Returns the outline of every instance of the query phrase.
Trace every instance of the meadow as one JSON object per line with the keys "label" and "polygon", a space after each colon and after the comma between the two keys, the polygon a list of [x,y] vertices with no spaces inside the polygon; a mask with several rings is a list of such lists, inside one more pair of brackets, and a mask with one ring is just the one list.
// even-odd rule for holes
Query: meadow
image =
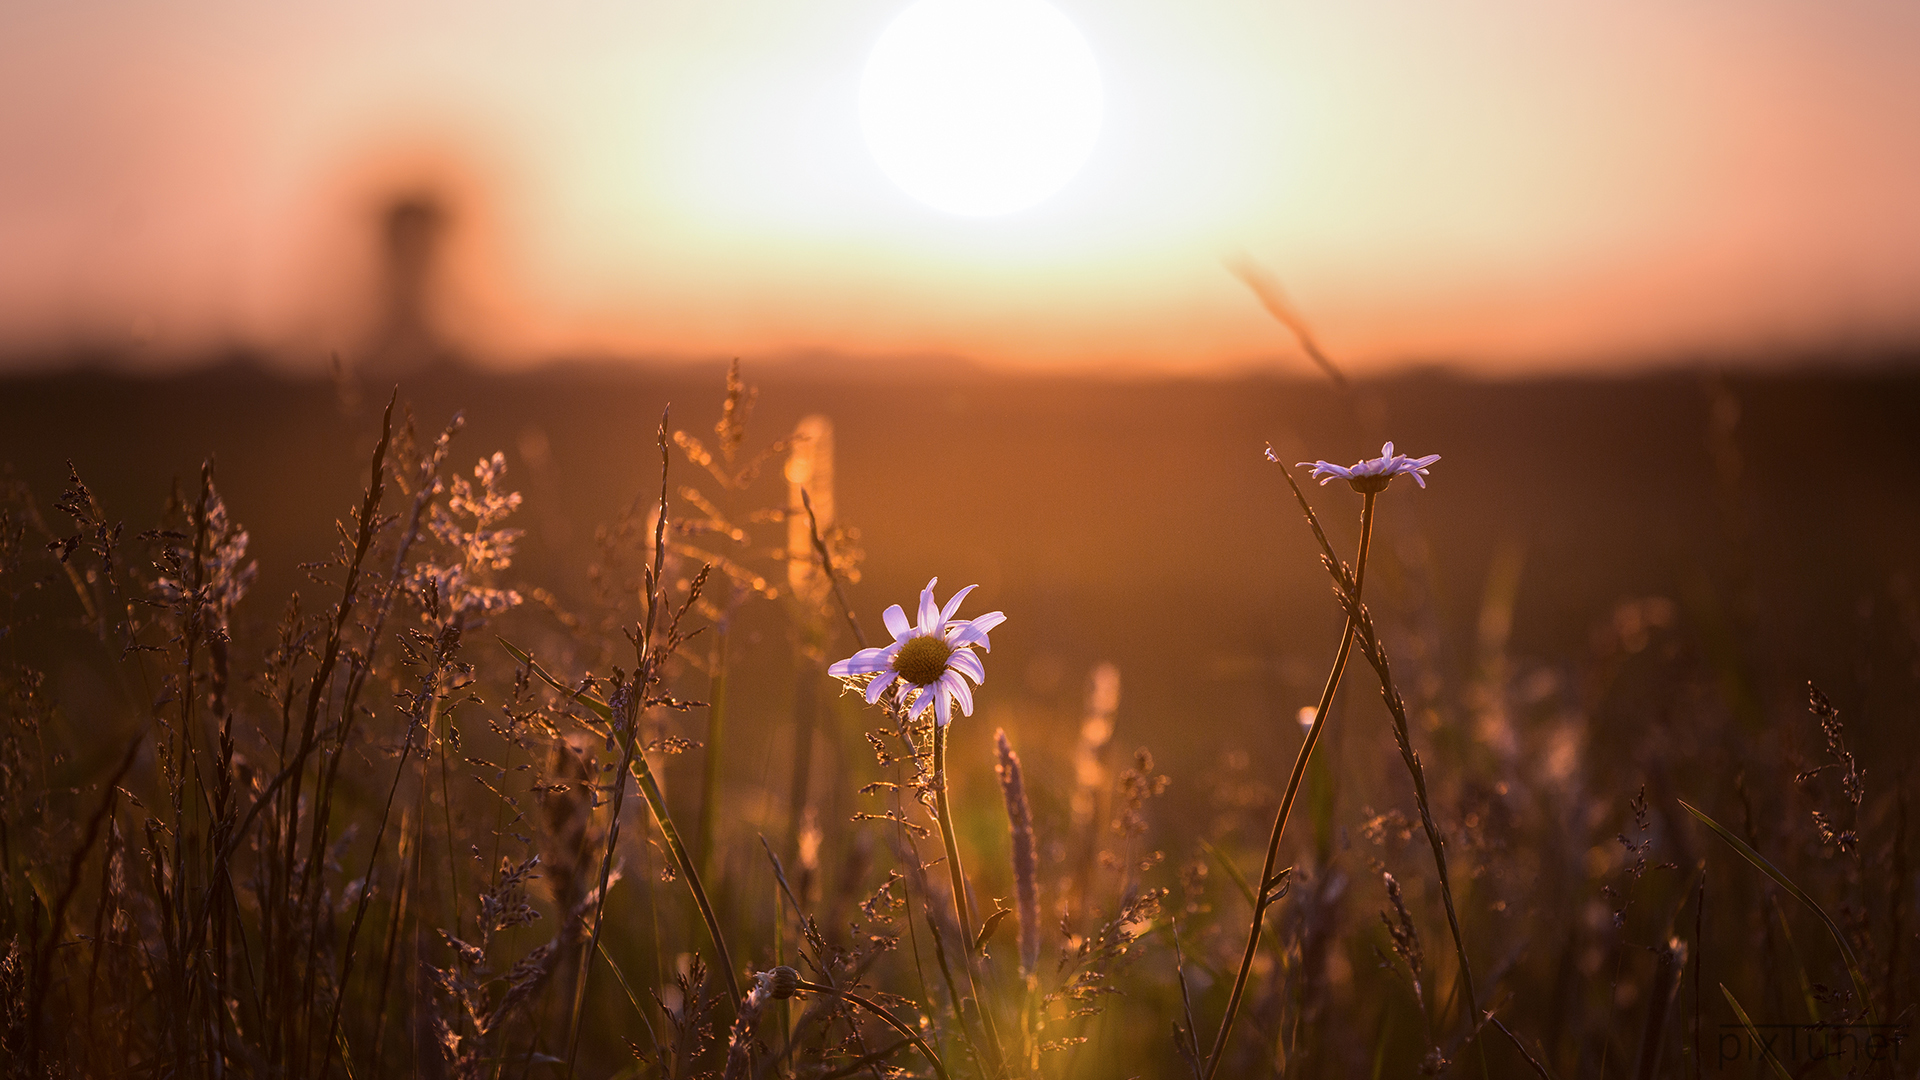
{"label": "meadow", "polygon": [[[1920,683],[1919,381],[1900,368],[1490,382],[1425,372],[1341,384],[1269,376],[1115,380],[799,361],[776,365],[593,366],[299,378],[240,364],[153,378],[90,370],[11,378],[0,393],[0,866],[0,1055],[15,1076],[837,1077],[1914,1076],[1920,940],[1911,727]],[[979,661],[940,725],[921,682]],[[871,660],[842,679],[829,666],[914,637],[927,648]],[[1297,461],[1388,470],[1323,485]]]}

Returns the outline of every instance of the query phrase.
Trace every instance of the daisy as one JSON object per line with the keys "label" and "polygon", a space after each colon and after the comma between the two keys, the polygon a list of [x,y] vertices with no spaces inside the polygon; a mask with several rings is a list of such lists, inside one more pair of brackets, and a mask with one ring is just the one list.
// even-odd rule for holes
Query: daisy
{"label": "daisy", "polygon": [[887,646],[863,649],[850,658],[831,664],[828,674],[848,681],[871,675],[863,696],[872,705],[896,682],[903,685],[897,700],[910,719],[922,716],[931,708],[940,727],[951,724],[953,703],[958,700],[962,714],[970,717],[973,707],[972,689],[967,682],[984,683],[984,666],[971,649],[975,644],[990,651],[988,632],[1006,620],[999,610],[971,619],[953,618],[963,600],[976,586],[959,590],[942,609],[933,598],[937,578],[930,580],[920,597],[917,627],[912,625],[900,605],[889,606],[882,619],[895,640]]}
{"label": "daisy", "polygon": [[[1417,458],[1395,453],[1393,442],[1383,443],[1381,457],[1360,462],[1350,467],[1339,466],[1326,461],[1300,462],[1299,467],[1312,466],[1310,475],[1324,485],[1336,477],[1346,479],[1357,492],[1372,493],[1384,490],[1394,476],[1405,474],[1412,477],[1420,487],[1424,488],[1427,468],[1440,459],[1440,455],[1435,454]],[[1267,456],[1273,457],[1270,449]]]}

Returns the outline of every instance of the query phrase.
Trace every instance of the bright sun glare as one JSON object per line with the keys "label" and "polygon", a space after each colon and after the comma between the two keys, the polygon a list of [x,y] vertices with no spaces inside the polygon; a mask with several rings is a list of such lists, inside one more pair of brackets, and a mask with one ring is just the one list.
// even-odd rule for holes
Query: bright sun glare
{"label": "bright sun glare", "polygon": [[862,79],[859,110],[867,144],[882,170],[909,195],[939,210],[962,216],[989,217],[1029,208],[1061,190],[1083,165],[1094,147],[1104,110],[1101,82],[1091,49],[1067,17],[1043,0],[918,0],[890,23],[873,48]]}

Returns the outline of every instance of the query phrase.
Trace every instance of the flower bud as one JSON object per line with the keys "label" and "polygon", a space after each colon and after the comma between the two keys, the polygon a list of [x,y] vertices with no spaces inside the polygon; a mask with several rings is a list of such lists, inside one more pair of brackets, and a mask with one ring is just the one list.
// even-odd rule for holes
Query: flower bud
{"label": "flower bud", "polygon": [[798,972],[792,967],[783,965],[774,968],[767,972],[769,990],[772,997],[777,1000],[790,998],[797,991],[799,980]]}

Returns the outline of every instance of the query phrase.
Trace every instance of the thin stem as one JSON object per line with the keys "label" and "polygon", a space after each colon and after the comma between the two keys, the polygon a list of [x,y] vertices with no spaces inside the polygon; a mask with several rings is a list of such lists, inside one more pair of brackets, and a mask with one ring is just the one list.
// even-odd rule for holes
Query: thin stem
{"label": "thin stem", "polygon": [[[1442,839],[1432,818],[1423,773],[1416,753],[1411,748],[1404,702],[1393,683],[1388,661],[1369,613],[1361,601],[1361,577],[1349,574],[1337,559],[1300,487],[1269,447],[1267,457],[1280,467],[1323,551],[1323,563],[1334,580],[1336,597],[1348,614],[1348,625],[1358,636],[1362,650],[1379,677],[1384,701],[1392,717],[1396,740],[1415,784],[1416,801],[1422,816],[1422,824],[1434,854],[1445,909],[1461,966],[1461,976],[1468,1002],[1469,1019],[1480,1015],[1469,963],[1452,895]],[[1478,1023],[1469,1031],[1469,1038],[1475,1037],[1480,1029]],[[1487,1072],[1484,1052],[1480,1059],[1483,1075]]]}
{"label": "thin stem", "polygon": [[[403,779],[416,731],[431,731],[432,711],[441,699],[437,691],[457,649],[459,633],[457,619],[439,633],[431,668],[423,678],[409,717],[409,722],[396,768],[382,811],[368,858],[365,880],[346,939],[341,973],[334,990],[334,1002],[329,1021],[327,1038],[323,1046],[322,1076],[330,1069],[342,1012],[353,967],[354,947],[374,891],[373,880],[381,846],[397,793]],[[405,903],[406,875],[402,870],[401,903]],[[420,715],[424,701],[427,715],[424,719]],[[387,954],[391,961],[391,944]]]}
{"label": "thin stem", "polygon": [[742,1009],[742,994],[721,930],[695,868],[673,824],[638,737],[642,712],[651,705],[672,703],[671,697],[649,698],[660,677],[661,666],[680,644],[679,620],[695,604],[711,566],[703,567],[690,584],[687,599],[666,626],[667,641],[657,644],[655,637],[665,599],[664,573],[668,511],[668,481],[667,416],[664,411],[657,436],[662,469],[658,511],[654,521],[653,559],[646,572],[645,618],[633,640],[637,666],[610,702],[600,702],[566,688],[534,664],[531,657],[502,640],[510,652],[535,675],[585,705],[621,735],[622,756],[610,806],[610,819],[586,950],[576,984],[566,1061],[566,1075],[573,1076],[593,952],[598,948],[614,856],[617,847],[627,774],[632,772],[691,891],[714,944],[718,964],[725,978],[736,1017]]}
{"label": "thin stem", "polygon": [[[632,774],[662,832],[668,850],[690,890],[714,944],[718,960],[737,1011],[741,998],[738,981],[716,918],[697,871],[668,812],[666,803],[637,739],[637,715],[625,715],[630,703],[623,699],[616,707],[561,683],[522,650],[500,638],[507,651],[535,677],[596,714],[601,719],[627,733],[623,743],[631,756],[622,762],[621,776]],[[624,791],[624,779],[616,782],[613,818],[617,825],[619,801]],[[587,952],[598,947],[599,916],[596,912]],[[608,865],[603,863],[599,894],[603,905],[608,879]],[[578,1008],[570,1041],[578,1047]],[[584,995],[585,977],[583,973],[575,999]]]}
{"label": "thin stem", "polygon": [[789,814],[787,835],[784,850],[797,860],[801,833],[804,829],[810,796],[813,748],[817,723],[818,699],[816,677],[819,661],[817,654],[801,653],[813,662],[801,669],[794,692],[793,713],[794,748],[789,788]]}
{"label": "thin stem", "polygon": [[1412,779],[1423,829],[1433,854],[1445,912],[1460,964],[1460,976],[1467,1001],[1469,1018],[1481,1016],[1475,986],[1452,891],[1444,849],[1444,840],[1433,818],[1422,765],[1411,744],[1405,703],[1394,684],[1389,664],[1370,615],[1358,599],[1357,583],[1352,591],[1339,587],[1341,601],[1348,611],[1350,622],[1356,625],[1362,653],[1374,668],[1381,684],[1382,696],[1389,711],[1398,747]]}
{"label": "thin stem", "polygon": [[973,924],[971,906],[967,895],[950,813],[945,769],[946,727],[936,725],[934,744],[934,762],[936,805],[947,857],[957,919],[971,951]]}
{"label": "thin stem", "polygon": [[[1320,736],[1349,659],[1356,631],[1355,619],[1349,615],[1336,657],[1315,710],[1314,720],[1297,755],[1282,802],[1279,806],[1262,870],[1243,956],[1203,1077],[1211,1080],[1220,1065],[1244,992],[1257,951],[1266,910],[1277,900],[1275,870],[1282,838],[1310,758]],[[1360,544],[1354,574],[1356,598],[1363,582],[1370,551],[1376,494],[1369,491],[1364,497]]]}
{"label": "thin stem", "polygon": [[796,983],[797,990],[818,994],[822,994],[846,1000],[872,1013],[911,1042],[933,1067],[940,1080],[949,1080],[949,1075],[941,1059],[918,1033],[879,1004],[850,991],[801,980]]}
{"label": "thin stem", "polygon": [[717,956],[717,965],[725,976],[731,999],[737,1011],[742,1000],[737,977],[716,916],[695,867],[667,811],[665,800],[644,755],[636,752],[632,765],[637,784],[661,829],[664,840],[686,881],[711,937]]}
{"label": "thin stem", "polygon": [[851,606],[847,601],[841,583],[841,579],[832,560],[831,554],[820,534],[817,519],[808,493],[802,488],[801,499],[808,516],[812,546],[820,558],[823,570],[828,576],[833,592],[857,642],[861,648],[867,647],[866,637],[859,624]]}
{"label": "thin stem", "polygon": [[934,784],[937,816],[944,842],[956,917],[959,922],[965,971],[992,1061],[992,1068],[997,1071],[1003,1058],[994,1021],[975,974],[973,920],[949,805],[945,764],[947,727],[936,722],[934,736]]}
{"label": "thin stem", "polygon": [[715,626],[714,641],[710,655],[711,669],[706,742],[704,749],[704,769],[702,799],[697,826],[695,850],[696,861],[702,870],[710,870],[721,779],[721,751],[727,708],[728,687],[727,672],[730,619],[732,612],[731,606]]}

